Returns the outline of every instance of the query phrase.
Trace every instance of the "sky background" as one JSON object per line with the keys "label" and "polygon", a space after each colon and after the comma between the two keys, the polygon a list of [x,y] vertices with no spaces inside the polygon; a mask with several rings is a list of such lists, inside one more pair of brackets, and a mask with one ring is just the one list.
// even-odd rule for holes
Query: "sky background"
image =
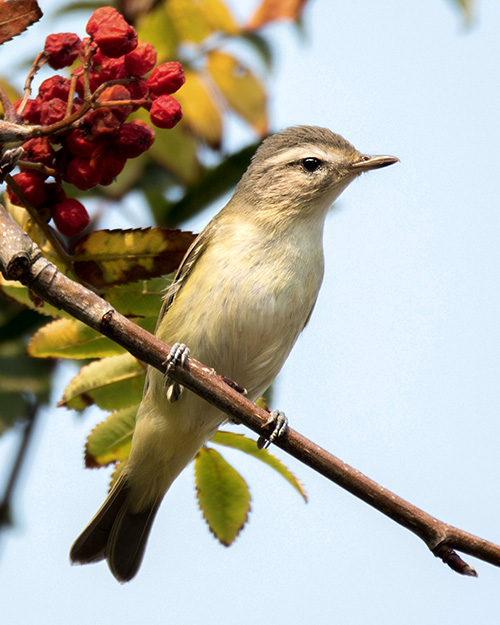
{"label": "sky background", "polygon": [[[286,24],[268,28],[276,49],[276,69],[269,82],[272,128],[277,130],[293,124],[318,124],[342,134],[362,152],[398,155],[402,163],[365,175],[347,189],[327,219],[324,238],[326,262],[325,280],[313,317],[287,362],[276,386],[274,405],[288,413],[292,427],[401,496],[448,523],[500,544],[500,293],[499,112],[500,3],[479,0],[476,18],[469,29],[448,1],[355,0],[349,3],[315,0],[305,12],[305,42]],[[496,623],[500,612],[500,569],[467,557],[480,574],[478,579],[460,577],[434,558],[422,541],[276,448],[275,452],[304,482],[310,499],[307,505],[276,473],[241,454],[222,450],[250,483],[253,497],[250,523],[231,549],[222,548],[209,533],[196,506],[191,466],[174,484],[157,516],[141,571],[132,583],[120,586],[104,565],[69,567],[68,548],[104,499],[109,474],[82,470],[84,438],[103,414],[91,410],[85,417],[51,407],[40,420],[15,507],[16,528],[0,537],[0,584],[3,622],[15,625],[30,623],[94,623],[273,624],[325,623],[398,625]],[[6,434],[0,442],[0,478],[13,457],[15,437]],[[34,49],[41,47],[46,26],[36,25],[29,30]],[[75,370],[61,368],[53,405]],[[187,225],[199,231],[223,202]],[[250,15],[256,1],[239,0],[237,15]],[[7,45],[0,55],[0,63],[8,63],[17,48]],[[251,139],[238,128],[234,135],[234,147]],[[69,24],[59,21],[54,28],[66,30]],[[51,2],[40,5],[50,13]]]}

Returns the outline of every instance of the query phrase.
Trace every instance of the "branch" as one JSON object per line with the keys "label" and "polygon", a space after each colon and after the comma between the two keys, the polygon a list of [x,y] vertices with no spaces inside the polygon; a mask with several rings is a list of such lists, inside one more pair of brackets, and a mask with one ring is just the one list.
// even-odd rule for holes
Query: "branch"
{"label": "branch", "polygon": [[[134,324],[94,293],[63,275],[58,268],[43,257],[39,249],[16,223],[10,217],[4,207],[0,204],[0,268],[7,279],[20,281],[42,299],[71,315],[119,344],[140,360],[165,373],[164,363],[171,349],[153,335]],[[500,567],[500,546],[487,541],[440,521],[386,489],[290,428],[274,443],[280,448],[411,531],[423,540],[430,550],[453,570],[464,575],[477,576],[475,570],[458,556],[455,549]],[[269,437],[268,413],[251,402],[237,391],[237,386],[195,360],[189,359],[187,366],[170,371],[171,377],[259,435]]]}

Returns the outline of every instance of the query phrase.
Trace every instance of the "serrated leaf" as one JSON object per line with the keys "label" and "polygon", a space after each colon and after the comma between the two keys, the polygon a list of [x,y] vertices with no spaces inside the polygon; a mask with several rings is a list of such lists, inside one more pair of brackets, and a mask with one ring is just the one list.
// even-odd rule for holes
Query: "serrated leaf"
{"label": "serrated leaf", "polygon": [[[28,344],[27,352],[30,356],[38,358],[66,358],[77,359],[100,358],[123,354],[126,350],[108,338],[82,323],[73,319],[59,319],[46,325],[36,332]],[[149,332],[153,332],[156,324],[156,317],[133,320]]]}
{"label": "serrated leaf", "polygon": [[162,303],[162,298],[166,289],[171,282],[171,278],[163,276],[158,278],[153,278],[119,286],[105,288],[100,291],[103,298],[107,301],[122,314],[126,316],[149,317],[157,317],[160,311]]}
{"label": "serrated leaf", "polygon": [[25,31],[28,27],[36,22],[41,18],[43,14],[36,0],[2,0],[0,3],[0,45]]}
{"label": "serrated leaf", "polygon": [[88,436],[85,448],[85,466],[88,468],[97,468],[102,466],[106,466],[114,462],[127,460],[130,450],[131,442],[135,424],[135,419],[138,407],[139,406],[135,405],[112,413],[102,422],[97,425]]}
{"label": "serrated leaf", "polygon": [[116,410],[140,403],[142,397],[145,375],[145,365],[127,353],[122,355],[105,358],[83,367],[79,372],[70,382],[66,388],[62,398],[58,405],[77,410],[82,410],[91,405],[95,404],[105,410]]}
{"label": "serrated leaf", "polygon": [[247,484],[240,474],[214,449],[203,447],[198,453],[195,459],[195,477],[197,496],[200,509],[211,531],[221,544],[228,546],[232,544],[245,525],[251,508],[250,502],[251,498]]}
{"label": "serrated leaf", "polygon": [[258,29],[270,22],[287,19],[286,20],[298,21],[301,17],[303,11],[308,0],[263,0],[252,17],[248,25],[248,29]]}
{"label": "serrated leaf", "polygon": [[212,438],[210,442],[239,450],[263,462],[275,470],[296,489],[307,503],[307,495],[303,485],[285,465],[275,456],[265,449],[258,449],[256,441],[244,435],[222,430],[219,430]]}
{"label": "serrated leaf", "polygon": [[244,119],[262,136],[268,133],[267,107],[267,98],[265,89],[250,69],[233,56],[217,51],[213,51],[208,54],[208,61],[207,68],[229,107]]}
{"label": "serrated leaf", "polygon": [[94,231],[79,239],[74,250],[74,272],[79,278],[98,287],[116,284],[123,284],[168,274],[176,270],[190,245],[196,237],[190,232],[160,228],[149,228],[145,229],[109,230]]}
{"label": "serrated leaf", "polygon": [[181,104],[183,112],[183,123],[187,123],[191,129],[209,145],[215,149],[220,148],[222,136],[222,120],[221,113],[215,103],[213,96],[209,91],[209,85],[207,85],[202,76],[193,71],[185,70],[186,82],[180,91],[175,96]]}

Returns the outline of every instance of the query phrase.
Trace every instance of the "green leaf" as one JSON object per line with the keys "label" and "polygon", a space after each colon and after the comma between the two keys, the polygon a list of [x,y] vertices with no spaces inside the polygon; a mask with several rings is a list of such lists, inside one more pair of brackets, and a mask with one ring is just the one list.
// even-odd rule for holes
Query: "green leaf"
{"label": "green leaf", "polygon": [[131,442],[135,424],[135,419],[138,407],[139,406],[135,405],[112,413],[102,422],[97,425],[88,436],[85,448],[85,466],[88,468],[96,468],[109,465],[110,463],[127,460],[130,450]]}
{"label": "green leaf", "polygon": [[250,43],[259,55],[265,66],[267,71],[270,72],[273,67],[273,50],[267,39],[262,35],[254,31],[247,31],[240,34],[246,41]]}
{"label": "green leaf", "polygon": [[[147,153],[151,159],[155,162],[162,168],[170,172],[183,184],[188,184],[194,182],[198,177],[201,169],[197,154],[198,144],[196,139],[182,121],[173,128],[167,130],[155,129],[155,141],[150,149]],[[149,123],[149,113],[141,108],[134,116],[139,119]]]}
{"label": "green leaf", "polygon": [[127,353],[122,355],[105,358],[83,367],[68,385],[61,400],[58,405],[77,410],[82,410],[94,403],[104,410],[116,410],[140,403],[142,397],[145,375],[145,365]]}
{"label": "green leaf", "polygon": [[[28,345],[27,352],[30,356],[38,358],[73,358],[77,359],[100,358],[122,354],[127,351],[109,339],[79,321],[71,319],[60,319],[46,325],[36,332]],[[153,332],[156,324],[156,317],[133,320],[147,331]]]}
{"label": "green leaf", "polygon": [[244,435],[222,430],[220,430],[212,437],[211,442],[217,444],[237,449],[265,463],[276,471],[295,488],[307,503],[307,495],[302,484],[284,464],[275,456],[265,449],[258,449],[256,441]]}
{"label": "green leaf", "polygon": [[150,317],[157,317],[160,311],[165,290],[172,281],[168,278],[164,276],[157,278],[153,278],[149,280],[142,280],[134,283],[113,287],[104,288],[100,293],[104,299],[125,316]]}
{"label": "green leaf", "polygon": [[243,528],[248,519],[251,497],[247,484],[240,474],[214,449],[203,447],[198,453],[195,459],[195,478],[198,502],[204,518],[215,537],[225,546],[230,546]]}
{"label": "green leaf", "polygon": [[80,238],[75,247],[73,257],[74,261],[73,265],[74,271],[79,278],[98,287],[117,284],[124,284],[142,279],[161,276],[174,272],[182,260],[187,250],[196,237],[193,233],[176,229],[156,228],[145,229],[109,230],[94,231]]}
{"label": "green leaf", "polygon": [[231,155],[216,167],[205,171],[198,181],[188,188],[183,198],[168,208],[168,219],[169,223],[176,225],[190,217],[229,191],[236,185],[248,166],[251,158],[260,142],[256,142]]}
{"label": "green leaf", "polygon": [[4,341],[0,343],[0,434],[11,427],[17,422],[26,417],[32,402],[29,396],[35,394],[39,403],[47,403],[49,398],[52,368],[45,363],[29,358],[26,354],[25,339],[20,338],[10,341]]}

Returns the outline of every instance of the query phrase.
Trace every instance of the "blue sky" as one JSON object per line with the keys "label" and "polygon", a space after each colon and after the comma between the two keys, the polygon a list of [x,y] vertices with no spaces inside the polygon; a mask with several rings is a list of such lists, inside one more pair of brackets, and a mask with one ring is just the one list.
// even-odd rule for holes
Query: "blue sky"
{"label": "blue sky", "polygon": [[[277,46],[276,72],[270,81],[272,126],[276,130],[298,122],[328,126],[365,152],[396,154],[402,163],[364,176],[345,191],[327,221],[324,238],[327,273],[314,315],[279,377],[273,403],[287,413],[294,428],[374,479],[444,521],[500,543],[500,424],[500,245],[500,216],[497,185],[500,89],[498,81],[500,6],[479,0],[476,21],[468,30],[446,0],[414,2],[359,0],[348,3],[312,1],[305,15],[305,43],[284,25],[269,27]],[[69,567],[68,547],[104,498],[107,474],[81,470],[84,438],[100,415],[93,411],[83,418],[53,407],[41,421],[16,505],[16,528],[2,537],[0,571],[4,622],[12,624],[62,622],[178,623],[295,625],[303,622],[357,624],[487,623],[498,621],[500,569],[466,558],[479,572],[479,579],[460,578],[434,558],[420,540],[279,450],[274,450],[304,482],[310,498],[308,505],[275,473],[236,453],[225,452],[251,485],[253,496],[251,522],[231,549],[222,548],[209,534],[196,507],[191,467],[175,482],[158,515],[140,574],[131,584],[119,586],[104,565]],[[14,443],[9,435],[0,442],[0,469],[8,464]],[[73,371],[62,369],[54,405]],[[238,14],[248,15],[255,1],[238,2]],[[208,211],[189,226],[200,230],[210,217]],[[42,31],[31,28],[33,38]]]}

